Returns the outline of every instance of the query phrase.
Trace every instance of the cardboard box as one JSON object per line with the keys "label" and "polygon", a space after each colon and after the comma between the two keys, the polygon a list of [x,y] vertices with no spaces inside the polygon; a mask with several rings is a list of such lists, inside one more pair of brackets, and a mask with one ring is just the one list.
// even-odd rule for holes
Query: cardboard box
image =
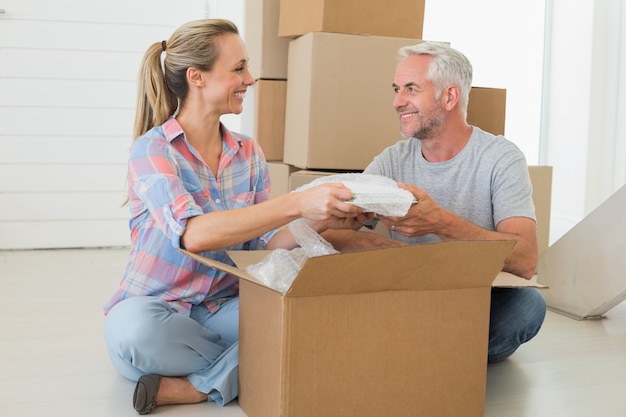
{"label": "cardboard box", "polygon": [[255,85],[254,137],[259,143],[264,153],[266,160],[271,161],[283,161],[284,145],[285,111],[287,82],[283,80],[258,80]]}
{"label": "cardboard box", "polygon": [[304,170],[299,170],[294,172],[290,175],[289,182],[289,191],[293,191],[300,187],[309,183],[316,179],[331,175],[339,174],[343,172],[331,171],[326,171]]}
{"label": "cardboard box", "polygon": [[626,300],[626,281],[623,276],[626,269],[626,257],[624,251],[626,244],[626,186],[623,186],[602,204],[583,219],[540,255],[537,278],[538,282],[550,286],[551,290],[546,293],[546,301],[550,309],[577,319],[590,319],[602,317],[607,311]]}
{"label": "cardboard box", "polygon": [[394,95],[391,86],[397,61],[397,51],[400,47],[421,42],[416,39],[366,36],[326,33],[310,33],[290,42],[288,67],[287,102],[286,107],[284,162],[302,168],[345,170],[363,170],[374,156],[400,139],[400,123],[392,105]]}
{"label": "cardboard box", "polygon": [[490,297],[490,286],[516,241],[456,241],[331,255],[308,259],[285,296],[261,284],[244,271],[246,266],[260,261],[267,252],[228,252],[238,268],[185,252],[204,264],[240,276],[240,383],[239,404],[249,417],[314,417],[377,416],[412,417],[416,415],[482,417],[484,413]]}
{"label": "cardboard box", "polygon": [[467,112],[467,122],[471,125],[476,126],[487,132],[497,135],[504,135],[505,129],[506,103],[506,89],[475,87],[471,88]]}
{"label": "cardboard box", "polygon": [[249,57],[249,70],[256,79],[287,79],[287,59],[289,39],[278,37],[279,9],[279,0],[247,0],[245,4],[245,27],[243,32]]}
{"label": "cardboard box", "polygon": [[384,1],[368,0],[280,0],[279,36],[288,37],[297,37],[310,32],[331,32],[353,34],[362,34],[391,37],[422,38],[425,0],[388,0]]}
{"label": "cardboard box", "polygon": [[290,192],[289,187],[290,175],[298,169],[290,165],[279,162],[268,162],[270,172],[270,176],[272,184],[272,188],[269,197],[271,199]]}
{"label": "cardboard box", "polygon": [[551,211],[552,177],[553,168],[550,166],[529,166],[529,174],[533,189],[533,199],[537,221],[537,233],[538,253],[540,254],[548,248],[549,244],[550,223]]}

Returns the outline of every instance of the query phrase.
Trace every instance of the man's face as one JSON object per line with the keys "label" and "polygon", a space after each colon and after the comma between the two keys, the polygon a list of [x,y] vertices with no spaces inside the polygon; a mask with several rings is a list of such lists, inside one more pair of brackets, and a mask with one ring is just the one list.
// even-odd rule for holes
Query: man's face
{"label": "man's face", "polygon": [[445,120],[445,112],[441,106],[433,84],[427,78],[431,57],[427,55],[410,55],[402,60],[396,68],[393,86],[395,93],[393,105],[398,114],[401,125],[401,133],[406,138],[414,137],[421,140],[426,140],[436,136]]}

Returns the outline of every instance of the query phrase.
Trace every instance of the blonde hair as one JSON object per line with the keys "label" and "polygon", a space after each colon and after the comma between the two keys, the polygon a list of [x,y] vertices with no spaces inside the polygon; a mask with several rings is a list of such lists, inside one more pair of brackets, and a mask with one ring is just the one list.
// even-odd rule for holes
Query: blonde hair
{"label": "blonde hair", "polygon": [[[144,56],[139,71],[138,93],[133,134],[134,138],[138,138],[154,127],[162,124],[182,106],[188,94],[188,85],[186,79],[187,68],[193,67],[203,71],[211,71],[219,55],[219,50],[217,43],[220,37],[226,34],[240,34],[235,24],[227,20],[219,19],[203,19],[186,23],[177,29],[167,41],[156,42],[149,47]],[[161,64],[161,59],[163,52],[165,55]]]}

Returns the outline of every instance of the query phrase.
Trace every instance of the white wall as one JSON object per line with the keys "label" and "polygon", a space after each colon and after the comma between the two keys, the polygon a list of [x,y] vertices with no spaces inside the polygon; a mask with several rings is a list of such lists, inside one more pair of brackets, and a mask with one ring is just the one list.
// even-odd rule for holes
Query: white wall
{"label": "white wall", "polygon": [[168,38],[175,27],[188,20],[204,17],[206,0],[58,0],[53,3],[43,0],[0,0],[0,6],[5,12],[0,15],[0,249],[42,248],[128,245],[128,209],[124,207],[127,152],[132,140],[137,74],[141,58],[148,45]]}
{"label": "white wall", "polygon": [[544,1],[460,0],[427,0],[425,12],[423,38],[428,40],[447,41],[455,48],[464,53],[472,62],[474,69],[474,86],[505,88],[507,92],[507,100],[505,136],[516,144],[525,154],[529,164],[538,164],[540,136],[544,27]]}
{"label": "white wall", "polygon": [[551,241],[559,238],[607,199],[626,182],[626,121],[623,116],[626,112],[626,75],[625,69],[626,47],[626,7],[622,0],[548,0],[548,14],[546,36],[546,62],[544,75],[543,128],[541,148],[542,162],[554,166]]}

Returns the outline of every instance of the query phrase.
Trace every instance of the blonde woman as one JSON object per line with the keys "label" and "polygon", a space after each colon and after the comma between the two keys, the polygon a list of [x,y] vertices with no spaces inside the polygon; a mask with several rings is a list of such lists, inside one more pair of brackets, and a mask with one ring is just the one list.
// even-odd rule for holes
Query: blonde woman
{"label": "blonde woman", "polygon": [[246,49],[235,25],[228,21],[211,19],[188,22],[175,31],[168,41],[156,42],[147,50],[141,66],[133,146],[130,152],[128,169],[131,245],[129,261],[119,289],[105,306],[105,338],[112,364],[124,377],[137,381],[132,403],[139,414],[147,414],[158,405],[214,401],[223,406],[238,395],[238,331],[239,307],[237,278],[202,265],[176,250],[182,248],[228,263],[227,250],[252,250],[296,247],[295,239],[283,225],[303,216],[318,233],[330,228],[352,228],[366,217],[359,208],[346,202],[352,197],[350,190],[341,184],[325,184],[302,192],[292,193],[268,200],[270,185],[268,168],[261,149],[255,141],[227,129],[220,121],[221,115],[241,112],[245,94],[255,81],[249,71]]}

